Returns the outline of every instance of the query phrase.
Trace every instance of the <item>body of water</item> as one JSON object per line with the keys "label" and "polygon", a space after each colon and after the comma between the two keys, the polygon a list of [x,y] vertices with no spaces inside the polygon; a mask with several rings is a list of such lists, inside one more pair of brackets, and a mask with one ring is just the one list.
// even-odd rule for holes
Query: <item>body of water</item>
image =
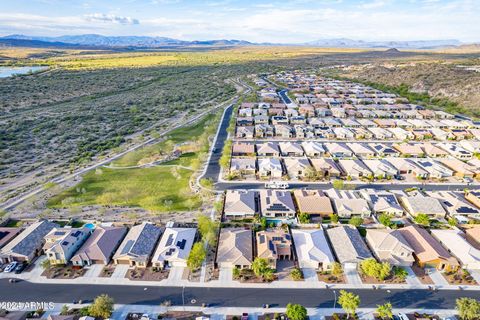
{"label": "body of water", "polygon": [[0,67],[0,78],[10,77],[11,76],[15,74],[26,74],[30,72],[36,72],[48,69],[48,67],[44,66],[30,66],[26,67]]}

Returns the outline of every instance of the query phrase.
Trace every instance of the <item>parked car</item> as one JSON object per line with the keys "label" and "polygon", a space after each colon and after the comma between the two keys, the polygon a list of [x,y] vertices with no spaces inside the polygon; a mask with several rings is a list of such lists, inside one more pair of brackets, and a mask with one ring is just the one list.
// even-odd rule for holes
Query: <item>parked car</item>
{"label": "parked car", "polygon": [[401,320],[409,320],[408,316],[407,315],[403,313],[399,313],[398,315],[397,313],[397,317]]}
{"label": "parked car", "polygon": [[289,186],[289,184],[285,182],[279,181],[270,181],[272,182],[268,182],[265,184],[265,188],[276,189],[287,189]]}
{"label": "parked car", "polygon": [[241,317],[241,320],[248,320],[249,316],[249,314],[247,313],[243,313]]}
{"label": "parked car", "polygon": [[18,262],[14,262],[16,261],[12,262],[4,269],[4,272],[9,273],[13,271],[14,271],[14,269],[18,266]]}
{"label": "parked car", "polygon": [[24,263],[20,264],[18,264],[15,269],[15,274],[19,274],[26,268],[26,264]]}

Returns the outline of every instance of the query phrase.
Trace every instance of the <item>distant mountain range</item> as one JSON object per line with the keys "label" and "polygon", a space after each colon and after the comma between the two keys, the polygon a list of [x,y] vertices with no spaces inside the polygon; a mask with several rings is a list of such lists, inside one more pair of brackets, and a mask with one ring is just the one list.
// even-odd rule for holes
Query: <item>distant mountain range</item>
{"label": "distant mountain range", "polygon": [[[264,43],[254,43],[242,40],[224,40],[187,41],[164,37],[132,36],[104,36],[95,34],[71,35],[52,37],[18,35],[0,36],[0,44],[15,46],[26,46],[30,43],[34,46],[40,46],[69,47],[73,46],[84,47],[121,48],[154,48],[174,46],[238,46],[261,45],[285,45],[287,44]],[[289,45],[324,47],[349,48],[383,48],[416,49],[454,48],[463,45],[460,41],[454,39],[448,40],[393,41],[366,41],[341,38],[339,39],[325,39],[303,43]]]}

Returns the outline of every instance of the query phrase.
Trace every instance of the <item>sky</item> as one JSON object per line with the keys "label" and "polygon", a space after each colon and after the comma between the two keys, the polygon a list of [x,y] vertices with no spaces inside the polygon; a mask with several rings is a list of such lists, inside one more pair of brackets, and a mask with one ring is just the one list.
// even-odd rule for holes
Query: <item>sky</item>
{"label": "sky", "polygon": [[358,0],[262,0],[258,1],[244,0],[208,0],[204,1],[192,0],[0,0],[0,36],[19,34],[38,36],[51,36],[89,34],[113,35],[118,36],[134,35],[167,37],[184,40],[235,39],[256,42],[287,43],[300,43],[322,39],[347,38],[357,40],[376,41],[395,40],[400,41],[457,39],[463,42],[480,42],[480,0]]}

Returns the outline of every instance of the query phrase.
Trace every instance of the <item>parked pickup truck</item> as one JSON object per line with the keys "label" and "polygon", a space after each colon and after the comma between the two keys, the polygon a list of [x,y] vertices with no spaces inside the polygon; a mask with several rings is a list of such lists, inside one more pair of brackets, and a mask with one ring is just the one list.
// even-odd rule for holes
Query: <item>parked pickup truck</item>
{"label": "parked pickup truck", "polygon": [[268,182],[265,184],[265,188],[272,189],[286,189],[290,186],[289,185],[287,182],[277,181],[270,181],[272,182]]}

